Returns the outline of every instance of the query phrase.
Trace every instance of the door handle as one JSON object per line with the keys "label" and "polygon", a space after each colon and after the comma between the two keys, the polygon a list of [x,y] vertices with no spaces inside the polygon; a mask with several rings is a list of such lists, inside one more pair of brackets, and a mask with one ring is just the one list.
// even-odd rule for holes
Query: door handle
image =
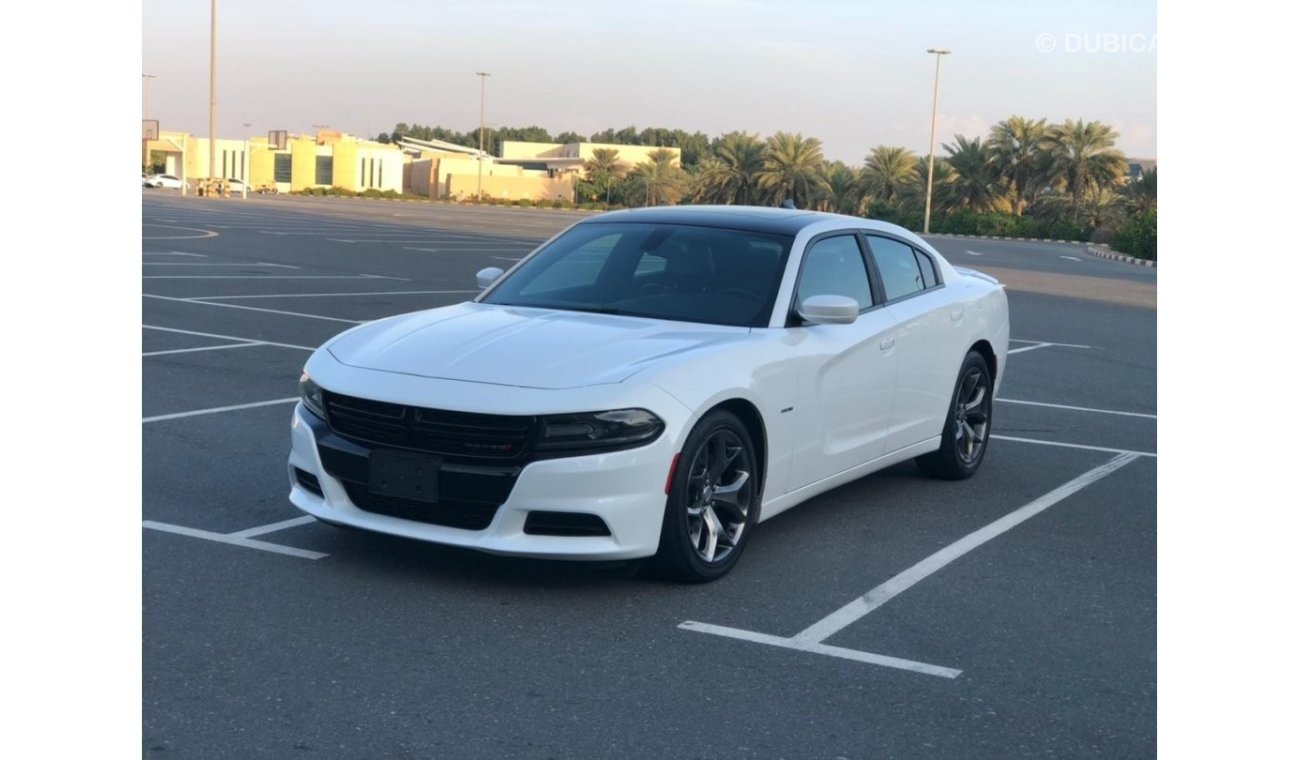
{"label": "door handle", "polygon": [[880,351],[887,351],[893,348],[895,344],[895,340],[893,337],[880,341],[879,345]]}

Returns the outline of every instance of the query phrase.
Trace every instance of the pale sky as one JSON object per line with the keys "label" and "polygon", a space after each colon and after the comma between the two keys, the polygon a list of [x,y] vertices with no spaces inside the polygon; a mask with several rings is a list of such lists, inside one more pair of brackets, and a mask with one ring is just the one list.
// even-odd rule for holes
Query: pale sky
{"label": "pale sky", "polygon": [[[1013,114],[1058,121],[1070,117],[1107,122],[1120,133],[1118,147],[1132,157],[1155,157],[1155,1],[1090,0],[872,1],[664,0],[641,3],[584,0],[440,2],[413,0],[218,0],[218,134],[232,139],[277,129],[309,133],[316,124],[370,137],[403,120],[467,131],[479,124],[479,71],[487,71],[486,122],[589,134],[610,127],[664,127],[718,134],[741,129],[767,136],[781,129],[822,139],[826,157],[856,165],[877,144],[900,145],[924,155],[928,147],[934,63],[926,48],[951,48],[942,61],[937,143],[950,142],[953,135],[984,136],[991,125]],[[207,136],[210,0],[144,0],[142,73],[153,74],[149,107],[163,128]]]}

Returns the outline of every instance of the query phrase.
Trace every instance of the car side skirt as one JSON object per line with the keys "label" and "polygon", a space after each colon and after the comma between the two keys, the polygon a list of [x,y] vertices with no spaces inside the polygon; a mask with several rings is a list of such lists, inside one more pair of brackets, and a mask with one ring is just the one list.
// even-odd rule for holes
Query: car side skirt
{"label": "car side skirt", "polygon": [[939,449],[941,442],[941,436],[935,436],[815,482],[762,504],[760,522],[764,521],[788,509],[827,491],[893,465]]}

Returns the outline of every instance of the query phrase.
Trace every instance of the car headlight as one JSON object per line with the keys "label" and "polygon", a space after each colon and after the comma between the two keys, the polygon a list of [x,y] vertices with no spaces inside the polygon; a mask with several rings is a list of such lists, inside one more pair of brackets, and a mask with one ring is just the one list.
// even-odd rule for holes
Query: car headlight
{"label": "car headlight", "polygon": [[544,416],[540,418],[540,432],[537,445],[537,451],[569,454],[594,453],[635,447],[651,442],[664,431],[664,421],[645,409],[625,409],[601,412]]}
{"label": "car headlight", "polygon": [[301,376],[299,381],[300,393],[304,406],[323,420],[325,417],[325,404],[322,390],[305,371]]}

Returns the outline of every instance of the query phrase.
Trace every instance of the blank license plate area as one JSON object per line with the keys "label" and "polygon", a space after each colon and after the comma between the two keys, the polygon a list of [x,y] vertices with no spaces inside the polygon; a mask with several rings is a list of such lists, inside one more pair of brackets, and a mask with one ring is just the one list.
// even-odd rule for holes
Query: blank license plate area
{"label": "blank license plate area", "polygon": [[375,495],[433,503],[439,500],[438,483],[441,459],[433,456],[393,451],[374,451],[370,454],[369,489]]}

